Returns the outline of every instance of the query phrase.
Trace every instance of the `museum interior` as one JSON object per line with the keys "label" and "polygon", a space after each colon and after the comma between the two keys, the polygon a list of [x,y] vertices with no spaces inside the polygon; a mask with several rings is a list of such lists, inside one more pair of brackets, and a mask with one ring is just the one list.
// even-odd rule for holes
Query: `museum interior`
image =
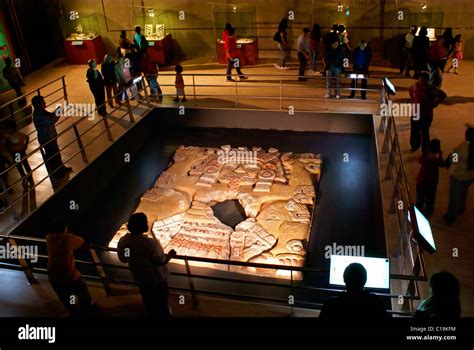
{"label": "museum interior", "polygon": [[474,317],[474,190],[471,185],[474,181],[474,5],[471,0],[215,0],[0,0],[0,161],[0,317],[48,318],[89,317],[301,317],[335,319],[347,317],[424,318],[450,319]]}

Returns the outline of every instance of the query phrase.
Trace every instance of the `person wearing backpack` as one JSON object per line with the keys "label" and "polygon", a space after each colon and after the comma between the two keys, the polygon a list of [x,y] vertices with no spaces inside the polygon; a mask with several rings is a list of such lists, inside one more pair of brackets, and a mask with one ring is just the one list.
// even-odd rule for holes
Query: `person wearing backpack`
{"label": "person wearing backpack", "polygon": [[277,45],[280,50],[280,58],[277,64],[274,64],[276,68],[284,70],[288,70],[290,68],[286,66],[286,59],[289,54],[289,49],[288,45],[287,36],[288,20],[284,17],[280,22],[278,27],[278,31],[274,35],[274,39],[277,43]]}

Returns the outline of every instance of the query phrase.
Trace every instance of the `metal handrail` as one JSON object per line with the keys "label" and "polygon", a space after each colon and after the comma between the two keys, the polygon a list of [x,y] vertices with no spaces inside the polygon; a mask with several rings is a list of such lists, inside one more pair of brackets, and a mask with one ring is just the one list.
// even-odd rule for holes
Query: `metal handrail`
{"label": "metal handrail", "polygon": [[[238,98],[271,99],[280,98],[280,111],[282,108],[282,99],[287,97],[282,95],[281,90],[284,77],[295,78],[295,76],[268,74],[250,74],[247,76],[257,76],[276,77],[280,85],[280,94],[275,96],[251,96],[238,94],[238,86],[247,87],[236,83],[235,84],[215,85],[211,85],[217,87],[224,87],[235,88],[235,95],[230,95],[225,97],[235,97],[235,104],[238,108]],[[102,122],[105,124],[105,130],[98,135],[102,136],[105,132],[111,142],[113,139],[109,129],[118,123],[118,121],[108,126],[108,116],[121,108],[118,107],[113,110],[104,118],[100,121],[96,123],[85,132],[78,135],[61,148],[60,152],[76,142],[80,143],[80,151],[75,152],[71,159],[81,153],[85,162],[87,163],[84,148],[82,144],[81,137],[88,131]],[[216,97],[216,95],[212,95],[196,94],[196,87],[201,87],[196,82],[196,77],[203,76],[225,77],[225,74],[211,74],[207,73],[197,74],[182,74],[185,76],[192,76],[193,80],[193,84],[194,100],[196,101],[198,96],[211,96]],[[50,174],[34,186],[30,186],[28,191],[18,198],[0,213],[0,215],[4,214],[12,207],[22,199],[29,195],[38,185],[49,178]],[[72,130],[76,132],[75,128],[88,117],[82,117],[58,133],[57,137],[49,142],[53,142],[66,133]],[[47,162],[43,161],[24,177],[16,181],[7,188],[6,191],[1,192],[0,195],[4,195],[7,191],[23,180]],[[40,93],[40,89],[53,83],[61,79],[63,84],[64,100],[67,100],[66,87],[64,76],[56,79],[52,82],[44,85],[36,90]],[[31,151],[19,160],[21,162],[27,159],[34,154],[41,151],[42,147],[40,146]],[[306,97],[298,97],[288,97],[289,99],[298,100],[306,100],[319,101],[317,97],[310,96]],[[148,87],[144,80],[142,82],[146,97],[145,102],[149,104],[147,96],[147,91]],[[2,175],[13,170],[17,164],[12,164],[4,171],[0,175]],[[115,99],[120,93],[105,101],[103,106],[106,106],[108,102]],[[307,76],[308,79],[326,79],[323,77]],[[160,76],[173,76],[173,74],[160,73]],[[123,114],[119,121],[125,117],[130,111]],[[66,117],[56,125],[59,125],[67,120]],[[375,89],[364,89],[367,91],[379,91]],[[173,86],[170,84],[159,84],[162,86]],[[89,146],[93,142],[90,142],[85,146]],[[345,101],[342,98],[338,102]],[[92,140],[94,141],[99,137],[96,137]],[[237,73],[232,75],[237,77]],[[357,90],[365,90],[363,89],[354,89]],[[131,120],[134,119],[130,115]],[[62,99],[57,99],[56,102]],[[28,93],[32,94],[33,92]]]}
{"label": "metal handrail", "polygon": [[24,98],[29,95],[34,94],[38,94],[38,91],[56,82],[57,81],[62,79],[65,78],[65,75],[63,75],[47,83],[42,85],[34,90],[33,90],[18,97],[0,106],[0,110],[7,106]]}
{"label": "metal handrail", "polygon": [[[294,279],[282,280],[291,284],[266,281],[259,281],[247,280],[229,277],[211,276],[192,273],[186,268],[186,273],[176,272],[171,272],[171,276],[185,277],[189,279],[193,278],[223,282],[230,283],[244,284],[295,289],[306,291],[315,291],[340,292],[341,289],[322,287],[313,287],[300,284],[294,284]],[[173,260],[183,260],[187,267],[189,262],[200,262],[216,264],[258,268],[277,270],[288,270],[293,276],[293,271],[305,273],[316,273],[329,274],[329,269],[319,269],[303,267],[236,261],[177,255]],[[103,263],[100,261],[93,261],[74,259],[76,263],[80,264],[93,265],[97,267],[102,267],[115,268],[123,270],[130,270],[127,264],[118,265],[118,264]],[[244,296],[234,293],[229,293],[199,290],[192,288],[177,288],[169,287],[172,289],[178,289],[194,293],[215,294],[228,298],[236,298]],[[12,240],[27,241],[46,244],[46,239],[42,238],[0,234],[0,238]],[[85,277],[103,281],[136,285],[134,281],[118,279],[105,276],[82,275]],[[93,244],[84,244],[82,248],[96,251],[117,252],[117,248],[105,247]],[[245,295],[244,297],[252,298],[258,301],[274,301],[288,303],[288,299],[279,299]],[[423,277],[396,275],[390,274],[390,279],[402,279],[426,281]],[[390,298],[399,298],[399,295],[387,293],[373,293],[381,297]],[[393,310],[387,310],[388,313],[409,316],[413,313]],[[319,309],[322,304],[309,302],[301,302],[301,304],[307,304],[314,308]],[[33,271],[47,272],[47,269],[29,266],[27,268]],[[419,296],[406,295],[405,298],[411,300],[420,300]],[[18,267],[19,265],[4,263],[0,263],[0,267],[12,265]],[[47,259],[48,255],[42,255],[38,254],[37,257]],[[105,290],[110,287],[104,285]]]}
{"label": "metal handrail", "polygon": [[[90,116],[86,116],[81,118],[58,133],[55,138],[50,140],[31,151],[20,159],[19,163],[42,150],[43,146],[51,142],[55,142],[60,137],[72,130],[77,130],[77,126]],[[98,121],[81,134],[76,135],[76,137],[69,141],[64,147],[60,148],[58,152],[47,159],[48,160],[52,158],[72,144],[76,142],[81,142],[81,136],[83,136],[89,131],[99,124],[103,123],[106,118],[122,107],[116,107],[104,117],[100,117]],[[0,215],[4,214],[10,210],[17,202],[30,195],[30,193],[34,191],[38,185],[50,178],[58,169],[55,169],[45,177],[38,182],[33,186],[29,187],[28,191],[17,198],[0,212]],[[17,183],[28,177],[37,169],[46,164],[46,162],[43,158],[43,162],[38,165],[22,178],[16,181],[9,187],[4,190],[0,195],[4,195]],[[111,125],[105,124],[109,127],[93,138],[94,141],[105,133],[109,134],[110,128],[114,126],[126,116],[133,112],[133,109],[130,109],[121,117]],[[116,97],[121,95],[123,91],[119,91],[118,93],[105,101],[103,105],[96,107],[94,114],[101,107],[106,105],[109,101],[113,101]],[[92,144],[92,142],[88,142],[85,147],[83,144],[79,151],[75,152],[72,157],[66,160],[66,162],[72,159],[80,153],[84,154],[84,149],[88,146]],[[0,175],[7,173],[15,168],[17,164],[13,164],[6,169]],[[149,87],[144,81],[142,81],[144,91]],[[126,104],[131,104],[127,96]]]}
{"label": "metal handrail", "polygon": [[[418,231],[416,220],[412,220],[408,225],[410,228],[411,232],[407,232],[407,214],[414,202],[412,201],[401,149],[398,132],[394,116],[390,115],[382,117],[381,123],[379,131],[384,133],[385,135],[381,152],[386,154],[387,158],[387,166],[385,174],[385,180],[391,180],[393,191],[389,213],[396,214],[399,228],[405,235],[404,239],[407,245],[408,255],[410,262],[409,268],[413,276],[422,277],[422,279],[413,279],[407,289],[407,293],[410,294],[412,289],[415,295],[421,295],[417,281],[428,281],[423,251],[416,241],[413,240],[412,233]],[[382,89],[382,103],[387,103],[390,99],[390,95],[384,86]],[[401,241],[401,252],[404,266],[406,270],[406,257],[402,239]],[[403,204],[403,210],[397,210],[397,202],[401,200]],[[413,306],[410,301],[409,306],[411,310]],[[411,244],[416,244],[414,249]]]}

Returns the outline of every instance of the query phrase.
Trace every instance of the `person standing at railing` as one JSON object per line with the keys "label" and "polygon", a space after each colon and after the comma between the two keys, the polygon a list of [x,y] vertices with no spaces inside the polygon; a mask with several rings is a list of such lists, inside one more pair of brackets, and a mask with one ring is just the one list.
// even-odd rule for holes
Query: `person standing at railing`
{"label": "person standing at railing", "polygon": [[179,102],[179,97],[182,96],[181,102],[186,102],[185,91],[185,86],[183,76],[182,77],[183,67],[180,65],[176,65],[175,68],[176,75],[175,79],[176,97],[174,100],[175,102]]}
{"label": "person standing at railing", "polygon": [[[17,97],[23,96],[23,88],[25,84],[21,75],[19,71],[12,63],[12,59],[8,57],[4,59],[5,66],[2,72],[5,80],[7,80],[12,89],[16,92]],[[26,105],[26,99],[22,99],[17,102],[22,106]]]}
{"label": "person standing at railing", "polygon": [[[361,79],[361,89],[362,87],[361,95],[362,99],[366,99],[367,80],[369,72],[369,67],[372,57],[372,53],[370,48],[365,40],[360,41],[358,46],[354,49],[352,57],[353,57],[353,72],[358,75],[365,75],[366,77]],[[351,87],[352,89],[349,98],[355,98],[356,94],[357,83],[358,79],[354,78],[351,83]]]}
{"label": "person standing at railing", "polygon": [[144,97],[140,93],[142,90],[142,83],[141,79],[136,79],[141,77],[142,71],[141,72],[140,61],[142,56],[142,52],[138,50],[138,46],[133,43],[130,47],[130,53],[125,55],[125,63],[128,67],[131,74],[132,80],[136,82],[134,84],[137,90],[137,94],[132,96],[132,100],[135,99],[139,100]]}
{"label": "person standing at railing", "polygon": [[331,32],[326,36],[325,41],[326,45],[325,52],[326,74],[327,92],[325,96],[327,98],[331,97],[331,89],[334,88],[335,97],[338,99],[340,98],[340,76],[342,72],[343,68],[343,63],[344,55],[343,48],[339,44],[339,39],[337,33]]}
{"label": "person standing at railing", "polygon": [[123,55],[118,51],[118,61],[115,66],[115,73],[119,87],[120,99],[122,102],[126,99],[128,99],[128,92],[129,88],[131,93],[132,97],[138,95],[135,84],[133,84],[132,75],[130,71],[130,66],[129,61],[126,61]]}
{"label": "person standing at railing", "polygon": [[169,273],[166,265],[172,258],[176,256],[176,252],[172,249],[168,255],[165,254],[161,245],[156,239],[150,238],[145,234],[149,231],[147,216],[142,213],[135,213],[130,218],[127,225],[129,232],[119,240],[117,247],[118,258],[124,263],[128,263],[131,272],[140,290],[147,316],[153,319],[170,317],[170,312],[168,302],[168,281]]}
{"label": "person standing at railing", "polygon": [[66,167],[63,163],[57,141],[57,132],[55,126],[60,117],[60,107],[53,113],[46,110],[46,104],[43,97],[39,95],[33,97],[31,101],[34,109],[33,116],[33,122],[37,131],[38,137],[38,141],[44,152],[42,152],[45,164],[50,177],[57,178],[63,177],[72,171],[72,167]]}
{"label": "person standing at railing", "polygon": [[114,106],[113,102],[113,98],[115,95],[115,101],[118,107],[121,103],[118,94],[117,83],[117,79],[115,73],[115,62],[111,54],[105,54],[104,61],[101,66],[101,70],[104,80],[108,103],[111,108],[115,107]]}
{"label": "person standing at railing", "polygon": [[299,68],[298,81],[307,81],[307,78],[304,77],[305,72],[308,60],[310,59],[310,49],[309,45],[310,37],[310,28],[305,27],[302,34],[298,37],[297,46],[297,53],[299,61]]}
{"label": "person standing at railing", "polygon": [[429,74],[425,72],[419,74],[419,81],[409,88],[409,93],[413,104],[419,104],[419,116],[411,116],[411,131],[410,138],[411,152],[417,151],[420,147],[424,148],[428,147],[430,140],[429,130],[433,120],[434,110],[441,102],[445,100],[447,96],[445,92],[429,83]]}
{"label": "person standing at railing", "polygon": [[29,183],[33,186],[34,184],[30,166],[26,157],[26,151],[28,146],[29,140],[28,135],[18,131],[16,123],[11,120],[6,126],[3,136],[6,140],[7,149],[14,162],[16,163],[16,167],[22,180],[22,184],[24,188],[27,188]]}
{"label": "person standing at railing", "polygon": [[465,211],[469,188],[474,182],[474,126],[469,126],[466,131],[465,136],[465,141],[458,145],[449,156],[447,160],[447,165],[450,170],[450,180],[449,203],[448,210],[444,217],[445,220],[449,223],[454,223],[457,216]]}
{"label": "person standing at railing", "polygon": [[84,245],[84,240],[80,237],[68,232],[67,226],[59,220],[55,220],[51,225],[50,232],[46,237],[48,256],[48,274],[49,280],[54,290],[58,297],[72,317],[85,316],[85,313],[90,311],[92,306],[91,302],[91,298],[88,287],[75,265],[74,258],[74,251]]}
{"label": "person standing at railing", "polygon": [[87,71],[86,76],[89,87],[94,97],[95,102],[98,113],[103,117],[107,115],[105,104],[105,85],[104,80],[102,75],[97,68],[97,64],[95,59],[90,59],[88,62],[89,68]]}
{"label": "person standing at railing", "polygon": [[141,68],[150,87],[151,94],[151,98],[162,97],[162,91],[159,84],[157,79],[158,77],[158,62],[149,55],[146,50],[142,55],[141,61],[140,62]]}
{"label": "person standing at railing", "polygon": [[416,193],[417,193],[416,206],[427,218],[433,214],[437,188],[439,177],[439,168],[446,166],[442,156],[441,145],[440,140],[436,139],[432,139],[429,144],[426,150],[423,151],[423,155],[419,157],[419,162],[421,165],[417,178]]}

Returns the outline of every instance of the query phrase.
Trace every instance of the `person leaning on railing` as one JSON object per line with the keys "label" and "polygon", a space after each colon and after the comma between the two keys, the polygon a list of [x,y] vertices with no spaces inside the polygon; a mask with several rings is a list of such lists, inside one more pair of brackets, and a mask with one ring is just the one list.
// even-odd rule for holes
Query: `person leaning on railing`
{"label": "person leaning on railing", "polygon": [[67,167],[63,164],[57,140],[57,134],[55,126],[60,117],[60,106],[54,113],[46,110],[46,104],[42,96],[39,95],[32,98],[32,104],[34,109],[33,116],[33,122],[37,131],[38,137],[38,142],[44,151],[43,156],[48,173],[54,178],[59,178],[63,177],[72,171],[72,167]]}
{"label": "person leaning on railing", "polygon": [[146,312],[147,317],[154,319],[159,318],[170,318],[170,312],[168,304],[168,282],[169,273],[166,265],[176,254],[175,250],[171,250],[168,255],[165,254],[161,245],[156,239],[150,238],[145,234],[149,229],[146,215],[142,213],[135,213],[130,218],[127,225],[129,232],[119,240],[117,247],[117,251],[120,261],[128,264],[137,285],[139,286]]}
{"label": "person leaning on railing", "polygon": [[81,316],[85,316],[95,305],[91,305],[91,296],[87,285],[74,263],[74,251],[84,245],[84,239],[69,232],[65,223],[59,220],[53,220],[49,232],[50,232],[46,237],[48,256],[48,278],[54,290],[58,297],[72,317]]}

